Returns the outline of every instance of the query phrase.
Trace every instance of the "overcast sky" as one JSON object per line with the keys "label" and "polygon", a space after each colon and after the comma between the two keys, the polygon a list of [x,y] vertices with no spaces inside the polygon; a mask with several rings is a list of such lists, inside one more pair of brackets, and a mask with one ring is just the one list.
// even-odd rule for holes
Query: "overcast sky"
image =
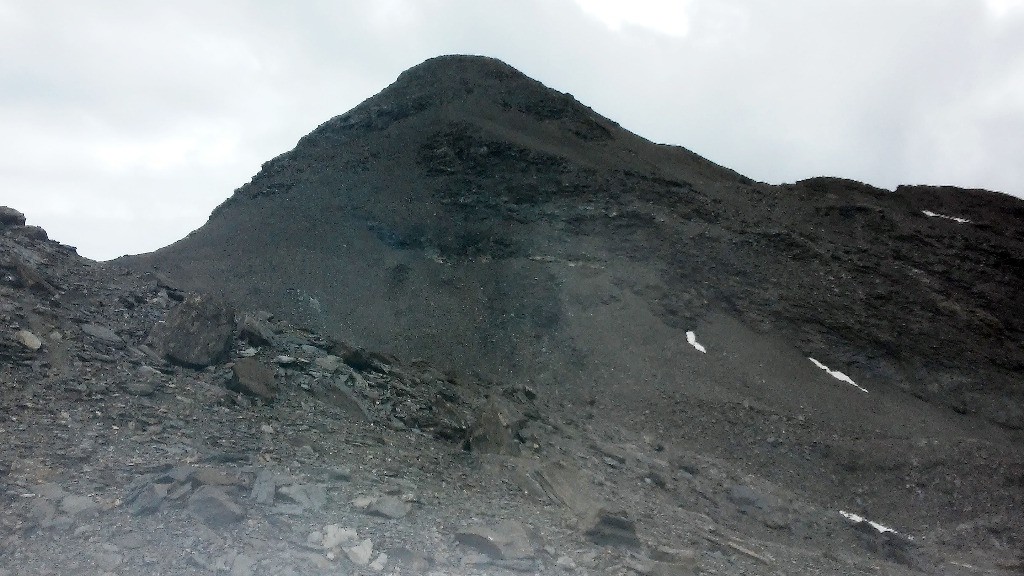
{"label": "overcast sky", "polygon": [[469,53],[497,57],[557,90],[566,91],[626,128],[655,141],[680,145],[758,180],[779,184],[819,175],[848,177],[891,189],[903,182],[991,188],[1024,197],[1024,0],[375,0],[371,1],[113,0],[0,0],[0,204],[16,207],[57,239],[96,259],[149,251],[173,242],[204,223],[210,211],[259,170],[260,163],[292,148],[301,136],[387,86],[402,71],[436,54]]}

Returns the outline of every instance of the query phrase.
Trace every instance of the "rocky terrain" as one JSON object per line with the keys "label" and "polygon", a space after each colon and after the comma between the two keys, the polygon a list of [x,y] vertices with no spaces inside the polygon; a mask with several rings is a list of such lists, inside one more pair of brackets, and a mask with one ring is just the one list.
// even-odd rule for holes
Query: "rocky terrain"
{"label": "rocky terrain", "polygon": [[159,252],[99,264],[82,258],[11,208],[0,208],[0,434],[0,574],[751,574],[1014,574],[1024,572],[1024,458],[1020,334],[1024,203],[992,192],[923,187],[887,191],[840,179],[821,178],[778,187],[757,183],[683,149],[655,145],[499,62],[477,57],[446,57],[425,62],[349,113],[330,120],[261,170],[190,236]]}
{"label": "rocky terrain", "polygon": [[[5,506],[0,514],[0,574],[593,574],[795,574],[1012,573],[1022,568],[1014,506],[1019,506],[1020,459],[1009,460],[1003,446],[971,445],[975,458],[997,464],[1009,483],[1005,510],[992,512],[993,494],[979,495],[985,519],[947,525],[886,527],[859,515],[856,494],[845,501],[855,512],[822,506],[809,495],[750,473],[741,461],[722,460],[671,442],[664,436],[644,435],[603,417],[594,402],[568,407],[523,384],[457,378],[420,361],[403,362],[279,320],[269,311],[238,311],[215,297],[181,291],[169,278],[86,260],[2,208],[0,311],[6,333],[0,348],[4,445],[0,450],[0,479]],[[780,458],[814,459],[816,454],[795,454],[782,433],[769,441]],[[736,426],[753,426],[759,408],[748,404],[729,416]],[[801,417],[775,420],[778,428],[806,426]],[[857,466],[887,455],[861,453]]]}

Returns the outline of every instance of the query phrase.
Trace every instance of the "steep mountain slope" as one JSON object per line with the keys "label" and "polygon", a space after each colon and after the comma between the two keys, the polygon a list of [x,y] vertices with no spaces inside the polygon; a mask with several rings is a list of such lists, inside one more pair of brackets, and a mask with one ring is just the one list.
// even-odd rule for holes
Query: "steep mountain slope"
{"label": "steep mountain slope", "polygon": [[[757,183],[681,148],[652,144],[574,100],[493,59],[456,56],[432,59],[402,74],[395,83],[346,114],[329,120],[271,162],[213,213],[208,223],[171,247],[120,261],[139,270],[160,270],[188,286],[224,294],[247,309],[266,308],[345,340],[487,379],[528,384],[552,407],[573,412],[590,403],[610,420],[725,458],[740,459],[752,471],[830,502],[857,500],[866,512],[883,511],[908,526],[920,522],[956,525],[966,519],[988,518],[1008,502],[1021,501],[1018,444],[1024,422],[1024,350],[1019,346],[1024,329],[1024,202],[986,191],[923,187],[883,190],[845,180],[824,177],[778,187]],[[809,357],[851,377],[857,388],[820,370]],[[976,483],[973,493],[959,487],[965,477]]]}

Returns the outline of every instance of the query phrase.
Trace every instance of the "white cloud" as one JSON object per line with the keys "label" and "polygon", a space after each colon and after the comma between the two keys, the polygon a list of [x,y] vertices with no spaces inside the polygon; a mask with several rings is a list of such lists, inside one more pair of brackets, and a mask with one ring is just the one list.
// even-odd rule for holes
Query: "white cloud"
{"label": "white cloud", "polygon": [[619,31],[628,26],[632,26],[646,29],[670,36],[683,37],[687,35],[690,29],[690,21],[689,12],[690,2],[686,0],[633,0],[626,2],[615,0],[575,0],[582,10],[589,15],[598,19],[612,30]]}

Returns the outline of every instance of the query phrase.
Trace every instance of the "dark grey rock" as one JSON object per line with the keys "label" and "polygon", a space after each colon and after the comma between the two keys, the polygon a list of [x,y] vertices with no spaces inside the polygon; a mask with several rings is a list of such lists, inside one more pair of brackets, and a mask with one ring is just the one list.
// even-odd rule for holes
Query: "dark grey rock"
{"label": "dark grey rock", "polygon": [[25,225],[26,220],[24,214],[17,210],[6,206],[0,206],[0,227],[17,226]]}
{"label": "dark grey rock", "polygon": [[515,455],[519,453],[519,444],[515,438],[524,421],[522,416],[497,398],[491,397],[477,412],[475,421],[470,429],[467,442],[470,449],[477,452]]}
{"label": "dark grey rock", "polygon": [[336,407],[359,421],[370,422],[374,419],[363,402],[347,387],[332,381],[330,382],[317,382],[311,388],[313,395],[322,402]]}
{"label": "dark grey rock", "polygon": [[231,390],[270,401],[276,396],[277,388],[274,372],[255,358],[244,358],[236,361],[232,369],[232,377],[228,385]]}
{"label": "dark grey rock", "polygon": [[223,527],[238,522],[244,518],[245,514],[244,509],[232,500],[230,496],[219,487],[211,486],[202,486],[192,494],[188,501],[189,510],[210,527]]}
{"label": "dark grey rock", "polygon": [[123,345],[124,342],[122,338],[109,328],[94,324],[81,324],[81,328],[84,333],[96,339],[108,344],[115,345]]}
{"label": "dark grey rock", "polygon": [[233,311],[226,303],[209,296],[190,293],[180,304],[168,312],[164,321],[156,325],[151,334],[152,342],[167,360],[177,364],[195,368],[200,368],[221,362],[227,355],[233,338],[235,324]]}
{"label": "dark grey rock", "polygon": [[276,339],[272,326],[266,321],[254,314],[248,313],[244,313],[239,320],[239,334],[240,338],[247,341],[251,344],[257,346],[272,345]]}
{"label": "dark grey rock", "polygon": [[625,511],[619,510],[612,510],[602,507],[595,510],[583,524],[585,535],[593,542],[597,544],[635,548],[639,548],[641,544],[637,535],[635,524]]}
{"label": "dark grey rock", "polygon": [[42,227],[34,225],[28,225],[15,228],[16,233],[25,238],[40,241],[44,241],[49,239],[47,231]]}

